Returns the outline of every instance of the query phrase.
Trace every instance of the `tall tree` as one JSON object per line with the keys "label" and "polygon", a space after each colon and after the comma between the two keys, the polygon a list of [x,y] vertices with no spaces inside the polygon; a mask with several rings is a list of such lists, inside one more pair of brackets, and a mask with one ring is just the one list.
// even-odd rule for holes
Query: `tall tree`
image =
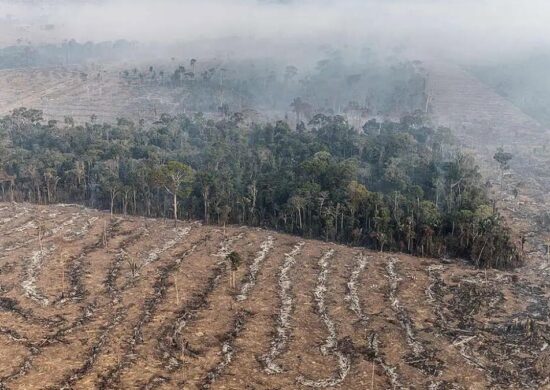
{"label": "tall tree", "polygon": [[188,165],[177,161],[170,161],[158,169],[156,173],[156,180],[172,196],[173,216],[175,225],[178,219],[178,197],[188,195],[190,191],[189,185],[192,181],[194,172]]}

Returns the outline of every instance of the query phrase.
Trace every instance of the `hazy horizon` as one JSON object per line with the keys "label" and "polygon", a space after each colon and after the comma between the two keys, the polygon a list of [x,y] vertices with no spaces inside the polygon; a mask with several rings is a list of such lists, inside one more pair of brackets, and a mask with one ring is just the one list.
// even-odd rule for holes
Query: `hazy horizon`
{"label": "hazy horizon", "polygon": [[491,62],[533,51],[547,51],[550,46],[550,4],[539,0],[532,0],[526,4],[511,0],[463,1],[400,0],[386,1],[331,0],[271,1],[239,0],[188,0],[184,1],[166,0],[152,2],[144,0],[84,1],[12,1],[0,0],[0,23],[4,32],[3,45],[15,44],[19,37],[24,41],[55,43],[68,39],[74,39],[80,42],[125,39],[151,45],[172,45],[209,42],[212,52],[237,50],[243,45],[259,56],[273,55],[274,48],[284,53],[286,48],[310,48],[321,45],[346,45],[359,48],[366,46],[393,52],[406,52],[413,57],[450,59],[460,62]]}

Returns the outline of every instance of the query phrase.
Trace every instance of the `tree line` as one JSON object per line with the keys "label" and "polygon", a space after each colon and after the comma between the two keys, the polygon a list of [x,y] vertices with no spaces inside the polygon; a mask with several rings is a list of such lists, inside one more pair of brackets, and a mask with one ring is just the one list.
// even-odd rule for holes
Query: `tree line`
{"label": "tree line", "polygon": [[521,263],[521,256],[498,212],[487,197],[487,188],[472,157],[459,151],[448,128],[434,129],[425,124],[421,114],[407,115],[397,122],[369,120],[361,129],[354,128],[341,116],[316,115],[306,124],[302,122],[294,130],[285,122],[247,125],[238,112],[219,120],[208,119],[201,114],[172,116],[164,115],[151,126],[120,118],[116,124],[87,123],[81,126],[68,119],[63,123],[43,120],[41,111],[21,108],[0,120],[0,195],[4,201],[25,201],[38,203],[73,202],[118,213],[160,217],[203,219],[208,224],[242,224],[260,226],[306,237],[424,256],[458,256],[468,258],[479,267],[511,267]]}

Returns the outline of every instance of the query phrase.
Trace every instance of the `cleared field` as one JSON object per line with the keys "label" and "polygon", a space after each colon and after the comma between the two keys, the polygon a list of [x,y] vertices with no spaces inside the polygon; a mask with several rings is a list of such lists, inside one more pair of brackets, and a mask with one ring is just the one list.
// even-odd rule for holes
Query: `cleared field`
{"label": "cleared field", "polygon": [[24,107],[42,110],[46,119],[62,120],[67,116],[71,116],[77,122],[90,121],[91,116],[95,115],[98,121],[114,122],[120,117],[150,120],[156,120],[163,113],[173,113],[178,106],[177,99],[172,96],[170,91],[162,88],[121,81],[116,68],[106,69],[94,66],[75,68],[60,67],[52,68],[0,70],[0,114],[4,115],[17,108]]}
{"label": "cleared field", "polygon": [[[11,389],[195,389],[392,388],[469,389],[502,388],[543,388],[549,382],[550,362],[548,311],[549,289],[523,278],[521,272],[480,271],[463,264],[362,250],[249,228],[204,226],[197,222],[180,222],[176,228],[172,222],[134,217],[114,217],[77,206],[36,206],[24,204],[0,204],[0,388]],[[237,271],[236,288],[230,288],[230,270],[225,256],[234,249],[245,259]]]}

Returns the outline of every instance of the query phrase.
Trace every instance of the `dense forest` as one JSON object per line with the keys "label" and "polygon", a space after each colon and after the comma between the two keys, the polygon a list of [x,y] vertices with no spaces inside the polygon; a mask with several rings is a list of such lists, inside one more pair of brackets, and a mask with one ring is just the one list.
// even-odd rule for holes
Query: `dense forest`
{"label": "dense forest", "polygon": [[0,175],[2,199],[40,203],[75,202],[116,212],[154,216],[203,219],[205,223],[225,224],[233,223],[267,227],[294,234],[386,250],[397,250],[425,256],[461,256],[469,258],[478,266],[508,267],[522,261],[499,215],[486,196],[486,187],[472,158],[457,151],[450,130],[430,128],[423,123],[422,114],[409,115],[396,122],[369,121],[358,131],[342,117],[317,114],[307,125],[302,122],[293,130],[283,121],[261,125],[245,125],[239,112],[217,121],[207,119],[202,115],[172,117],[164,114],[154,125],[147,126],[120,119],[116,125],[89,123],[78,127],[68,118],[62,123],[43,120],[41,111],[20,108],[0,121]]}

